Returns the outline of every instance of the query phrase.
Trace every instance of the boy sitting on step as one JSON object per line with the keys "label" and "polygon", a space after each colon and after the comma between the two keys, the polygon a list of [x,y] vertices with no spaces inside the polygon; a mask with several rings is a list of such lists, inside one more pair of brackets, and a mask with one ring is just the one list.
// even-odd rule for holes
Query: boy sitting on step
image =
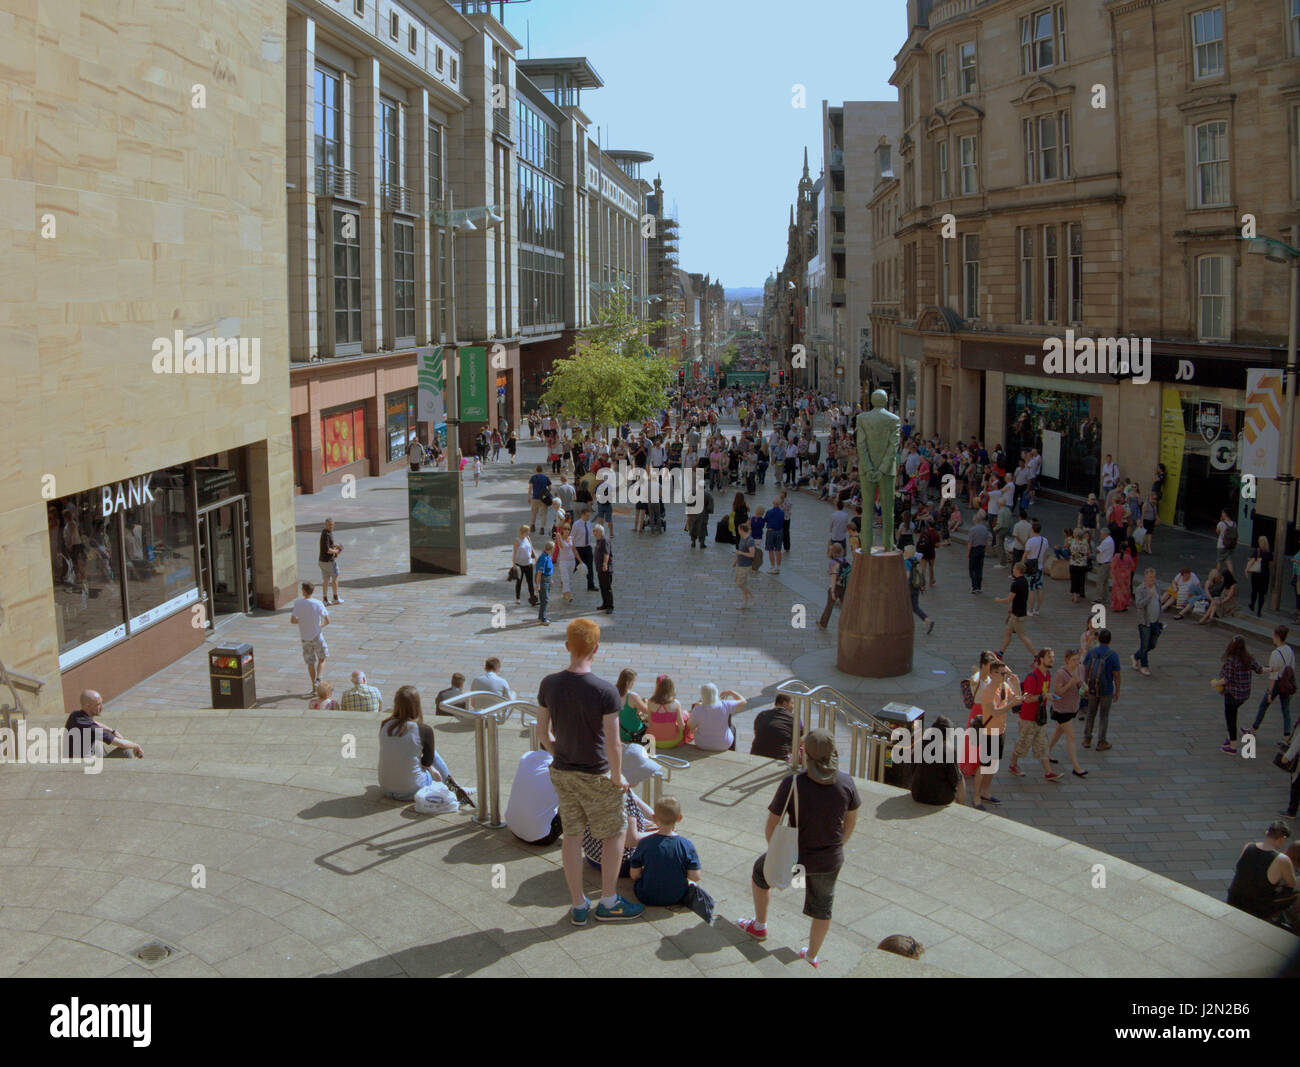
{"label": "boy sitting on step", "polygon": [[662,796],[655,805],[654,814],[659,832],[643,837],[635,848],[629,864],[629,873],[634,882],[634,892],[640,902],[649,906],[671,907],[685,905],[712,926],[715,906],[712,897],[698,885],[701,875],[698,853],[690,840],[677,834],[676,827],[683,818],[679,800],[670,796]]}

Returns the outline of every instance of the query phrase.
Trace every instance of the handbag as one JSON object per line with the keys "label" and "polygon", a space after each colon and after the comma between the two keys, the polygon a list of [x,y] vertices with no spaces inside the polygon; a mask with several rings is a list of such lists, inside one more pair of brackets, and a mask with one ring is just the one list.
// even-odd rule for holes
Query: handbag
{"label": "handbag", "polygon": [[508,582],[513,582],[519,580],[520,576],[518,565],[512,564],[508,572],[507,579]]}
{"label": "handbag", "polygon": [[1290,760],[1286,760],[1283,752],[1275,753],[1272,761],[1273,765],[1289,773],[1294,774],[1300,762],[1300,754]]}
{"label": "handbag", "polygon": [[775,889],[785,889],[790,887],[793,877],[793,869],[798,862],[798,829],[787,822],[786,815],[792,795],[794,799],[794,819],[798,821],[797,775],[790,780],[790,789],[777,826],[773,832],[764,861],[763,876],[769,887]]}
{"label": "handbag", "polygon": [[1245,569],[1247,574],[1256,574],[1261,572],[1261,559],[1257,556],[1253,556],[1248,562]]}

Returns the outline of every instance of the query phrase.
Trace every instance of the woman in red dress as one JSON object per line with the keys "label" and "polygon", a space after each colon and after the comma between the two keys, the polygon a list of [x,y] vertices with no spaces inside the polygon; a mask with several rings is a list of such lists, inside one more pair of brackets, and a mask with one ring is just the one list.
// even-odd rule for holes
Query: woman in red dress
{"label": "woman in red dress", "polygon": [[1136,548],[1131,537],[1124,545],[1122,551],[1116,552],[1111,563],[1112,587],[1110,610],[1118,612],[1126,611],[1132,603],[1132,580],[1136,565]]}

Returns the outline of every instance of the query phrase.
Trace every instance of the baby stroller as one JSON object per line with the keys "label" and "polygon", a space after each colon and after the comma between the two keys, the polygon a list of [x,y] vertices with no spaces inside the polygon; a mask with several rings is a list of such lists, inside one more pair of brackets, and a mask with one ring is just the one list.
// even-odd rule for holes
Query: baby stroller
{"label": "baby stroller", "polygon": [[646,528],[652,533],[661,534],[666,531],[666,516],[664,504],[660,501],[648,503]]}

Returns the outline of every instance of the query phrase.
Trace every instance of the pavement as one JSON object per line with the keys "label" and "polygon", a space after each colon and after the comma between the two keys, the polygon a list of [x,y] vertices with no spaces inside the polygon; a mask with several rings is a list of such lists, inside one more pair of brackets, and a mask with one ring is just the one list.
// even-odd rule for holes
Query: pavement
{"label": "pavement", "polygon": [[[778,896],[779,936],[759,947],[677,914],[600,931],[569,931],[557,849],[539,854],[462,816],[424,818],[376,799],[373,726],[357,731],[355,758],[343,760],[339,713],[305,711],[307,677],[288,609],[230,618],[208,642],[254,644],[259,700],[252,711],[210,711],[203,647],[111,702],[102,717],[145,746],[145,761],[110,761],[98,777],[73,768],[0,768],[0,974],[162,973],[814,974],[794,956],[805,928],[796,902]],[[1222,629],[1172,622],[1152,658],[1153,678],[1125,671],[1123,693],[1112,714],[1111,752],[1081,752],[1088,780],[997,779],[1000,811],[922,810],[896,789],[860,781],[865,806],[841,886],[824,975],[910,965],[871,949],[887,933],[911,933],[928,948],[922,965],[955,974],[1240,974],[1269,972],[1296,941],[1221,903],[1237,855],[1286,801],[1287,777],[1270,765],[1278,712],[1264,722],[1257,759],[1223,755],[1221,701],[1208,686],[1227,638]],[[489,464],[480,487],[466,486],[469,574],[441,578],[408,573],[405,470],[357,482],[355,499],[334,488],[297,501],[300,574],[313,577],[320,524],[331,515],[343,554],[342,605],[331,608],[329,677],[341,688],[351,669],[362,668],[388,699],[399,684],[418,684],[428,700],[457,669],[472,678],[491,654],[520,695],[532,697],[542,676],[564,666],[563,624],[598,605],[579,579],[572,607],[552,599],[553,626],[543,629],[505,581],[514,526],[526,519],[526,479],[542,448],[525,440],[517,465]],[[661,671],[671,673],[685,702],[706,681],[753,698],[739,718],[743,753],[753,716],[797,662],[830,651],[836,638],[814,626],[824,600],[824,538],[831,507],[801,493],[794,503],[794,550],[778,575],[756,574],[757,606],[738,612],[728,547],[691,550],[675,505],[665,535],[632,534],[630,511],[615,511],[615,615],[596,617],[604,629],[597,667],[608,677],[632,665],[643,693]],[[747,869],[760,849],[765,802],[777,779],[771,765],[739,753],[695,759],[672,783],[724,918],[749,915]],[[957,680],[1001,632],[1005,608],[992,602],[1010,575],[987,567],[984,597],[969,596],[961,545],[940,549],[936,587],[921,599],[938,624],[915,648],[940,685],[912,701],[934,713],[961,714]],[[1065,583],[1049,583],[1045,614],[1030,623],[1035,644],[1077,646],[1088,608],[1069,604]],[[439,747],[461,781],[472,780],[473,742],[467,727],[437,719]],[[166,939],[177,956],[148,969],[121,954],[146,936]],[[1124,667],[1137,639],[1132,615],[1111,616]],[[506,785],[526,740],[504,730],[502,764]],[[505,863],[507,891],[485,893],[492,862]],[[1105,864],[1112,892],[1091,887],[1095,863]],[[192,890],[194,863],[206,864],[208,890]],[[1030,657],[1014,647],[1008,659],[1023,672]],[[409,923],[391,922],[396,892]]]}

